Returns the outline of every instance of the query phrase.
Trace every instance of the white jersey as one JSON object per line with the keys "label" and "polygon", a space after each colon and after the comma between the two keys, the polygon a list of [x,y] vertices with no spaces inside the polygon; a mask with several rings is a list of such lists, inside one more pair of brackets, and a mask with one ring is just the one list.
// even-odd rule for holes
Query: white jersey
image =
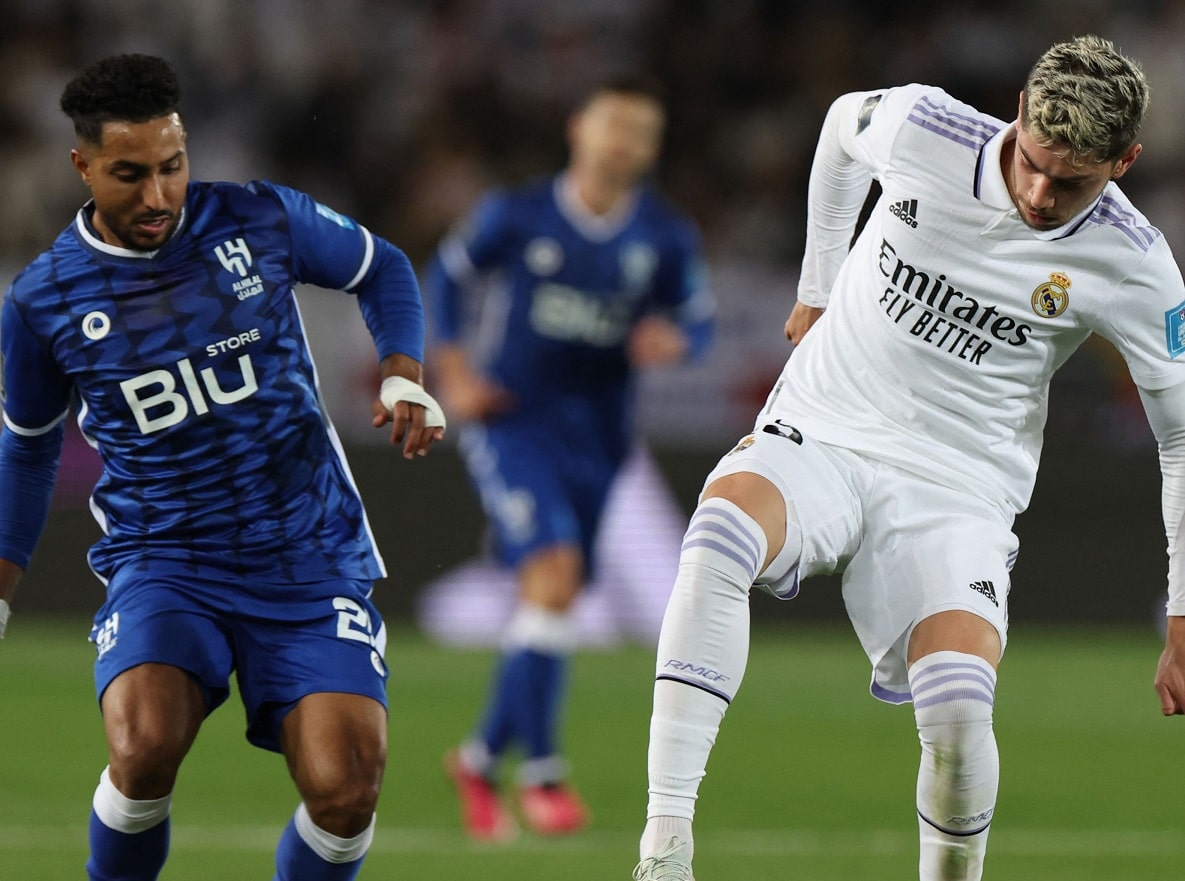
{"label": "white jersey", "polygon": [[[880,182],[883,192],[850,255],[846,253],[851,230],[811,220],[799,300],[827,309],[790,358],[761,418],[783,417],[808,436],[893,463],[945,485],[971,492],[1015,513],[1027,507],[1034,484],[1052,374],[1093,331],[1112,342],[1124,356],[1136,384],[1143,390],[1160,390],[1185,381],[1185,286],[1164,238],[1132,205],[1112,181],[1097,202],[1064,226],[1043,233],[1025,225],[1013,204],[1000,165],[1001,149],[1016,128],[957,101],[937,88],[915,85],[840,98],[838,137],[821,139],[816,163],[857,163]],[[824,211],[827,198],[841,193],[812,193],[812,211]]]}

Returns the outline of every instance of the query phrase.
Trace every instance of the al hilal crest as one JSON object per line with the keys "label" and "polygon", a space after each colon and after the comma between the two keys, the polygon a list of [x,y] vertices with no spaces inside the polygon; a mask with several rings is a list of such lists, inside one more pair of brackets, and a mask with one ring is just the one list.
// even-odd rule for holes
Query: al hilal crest
{"label": "al hilal crest", "polygon": [[1047,318],[1054,318],[1062,314],[1068,306],[1069,300],[1069,295],[1068,291],[1071,286],[1070,278],[1063,273],[1055,272],[1050,274],[1049,280],[1041,284],[1033,291],[1031,299],[1032,308],[1037,315]]}

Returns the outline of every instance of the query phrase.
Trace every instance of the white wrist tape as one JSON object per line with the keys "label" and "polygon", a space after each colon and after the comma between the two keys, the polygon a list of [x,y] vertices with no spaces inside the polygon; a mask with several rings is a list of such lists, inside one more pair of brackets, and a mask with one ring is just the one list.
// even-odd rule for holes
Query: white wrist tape
{"label": "white wrist tape", "polygon": [[3,639],[8,621],[10,616],[10,608],[8,603],[4,600],[0,598],[0,639]]}
{"label": "white wrist tape", "polygon": [[396,404],[401,401],[422,406],[425,410],[425,426],[446,428],[446,421],[443,411],[437,401],[418,384],[402,376],[390,376],[383,380],[380,392],[380,400],[388,412],[392,412]]}

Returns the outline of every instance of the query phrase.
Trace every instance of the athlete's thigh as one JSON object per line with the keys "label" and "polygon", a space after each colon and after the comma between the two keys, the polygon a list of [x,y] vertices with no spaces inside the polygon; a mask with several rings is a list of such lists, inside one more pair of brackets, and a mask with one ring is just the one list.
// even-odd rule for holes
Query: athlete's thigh
{"label": "athlete's thigh", "polygon": [[370,598],[371,583],[344,579],[310,584],[276,586],[278,599],[265,618],[257,606],[251,616],[234,621],[233,630],[238,684],[248,719],[247,740],[265,749],[280,751],[280,727],[288,714],[307,696],[320,693],[352,694],[367,698],[385,710],[388,669],[384,660],[387,628]]}
{"label": "athlete's thigh", "polygon": [[285,716],[281,725],[280,744],[292,777],[303,796],[333,791],[348,782],[368,782],[377,787],[381,780],[387,753],[387,713],[384,705],[368,696],[335,692],[317,692],[302,697]]}
{"label": "athlete's thigh", "polygon": [[987,622],[998,633],[1001,652],[1007,637],[1007,602],[1011,571],[1019,542],[1011,530],[1011,518],[999,509],[971,495],[886,467],[877,478],[876,490],[868,506],[865,541],[845,573],[843,596],[854,627],[874,667],[874,694],[893,702],[907,699],[908,639],[918,622],[942,612],[961,610]]}
{"label": "athlete's thigh", "polygon": [[165,565],[158,567],[146,564],[125,566],[114,575],[108,585],[108,599],[95,616],[90,638],[96,649],[94,673],[96,694],[106,710],[105,693],[127,671],[147,664],[164,665],[184,671],[194,682],[201,693],[206,713],[213,712],[229,695],[229,677],[233,664],[232,649],[218,610],[210,606],[184,579],[180,579]]}
{"label": "athlete's thigh", "polygon": [[502,562],[513,567],[537,550],[559,544],[585,545],[581,518],[570,486],[563,476],[567,455],[549,436],[545,427],[515,426],[470,426],[465,429],[461,443],[461,452],[493,532]]}
{"label": "athlete's thigh", "polygon": [[768,569],[774,579],[759,578],[758,582],[777,596],[788,598],[797,592],[798,581],[813,575],[830,574],[841,570],[860,542],[863,517],[860,487],[865,478],[863,461],[841,450],[816,443],[790,426],[770,421],[766,423],[759,422],[757,431],[745,437],[721,459],[705,480],[705,489],[722,477],[741,472],[759,474],[775,486],[785,501],[787,529],[798,528],[801,540],[801,552],[797,565],[783,565],[776,557]]}

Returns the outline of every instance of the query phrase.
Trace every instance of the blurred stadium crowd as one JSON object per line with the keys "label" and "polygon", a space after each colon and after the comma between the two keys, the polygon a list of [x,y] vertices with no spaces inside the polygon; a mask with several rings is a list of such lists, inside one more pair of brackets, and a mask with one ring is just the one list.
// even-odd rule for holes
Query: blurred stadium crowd
{"label": "blurred stadium crowd", "polygon": [[[843,91],[914,81],[930,82],[1003,119],[1012,119],[1027,66],[1051,42],[1085,32],[1099,32],[1142,61],[1153,85],[1153,103],[1143,136],[1146,150],[1124,187],[1181,256],[1185,251],[1185,0],[925,0],[904,5],[858,0],[170,0],[5,0],[0,45],[0,262],[5,281],[54,238],[86,195],[65,161],[73,137],[56,104],[61,86],[80,66],[107,53],[137,51],[167,55],[181,72],[195,178],[243,180],[261,176],[297,186],[396,242],[420,267],[439,238],[485,188],[553,172],[564,160],[563,122],[575,101],[594,83],[623,70],[652,73],[666,88],[671,122],[658,182],[700,225],[719,288],[744,287],[743,296],[776,300],[772,313],[788,312],[802,247],[806,179],[820,122],[831,100]],[[1113,378],[1115,410],[1139,405],[1125,399],[1125,372],[1102,352],[1079,379],[1097,402],[1097,373]],[[1147,440],[1138,411],[1130,428],[1108,415],[1120,446],[1127,431]],[[1079,375],[1069,370],[1058,381],[1072,389]],[[1082,420],[1072,408],[1058,418]]]}
{"label": "blurred stadium crowd", "polygon": [[713,259],[769,262],[793,271],[801,252],[804,182],[821,117],[833,97],[846,90],[912,81],[933,82],[982,109],[1011,120],[1018,90],[1030,62],[1050,41],[1089,31],[1104,33],[1144,63],[1155,91],[1134,199],[1185,253],[1185,221],[1180,217],[1185,175],[1185,4],[1179,0],[1035,0],[993,3],[962,0],[892,4],[863,0],[337,0],[6,0],[0,43],[0,263],[21,263],[46,245],[77,205],[82,190],[62,166],[70,133],[55,104],[61,85],[80,65],[111,51],[150,51],[171,57],[181,72],[197,177],[238,179],[265,176],[294,183],[362,219],[420,259],[482,187],[551,171],[563,160],[562,121],[587,87],[614,71],[641,70],[657,75],[668,91],[672,125],[660,174],[665,189],[701,223]]}

